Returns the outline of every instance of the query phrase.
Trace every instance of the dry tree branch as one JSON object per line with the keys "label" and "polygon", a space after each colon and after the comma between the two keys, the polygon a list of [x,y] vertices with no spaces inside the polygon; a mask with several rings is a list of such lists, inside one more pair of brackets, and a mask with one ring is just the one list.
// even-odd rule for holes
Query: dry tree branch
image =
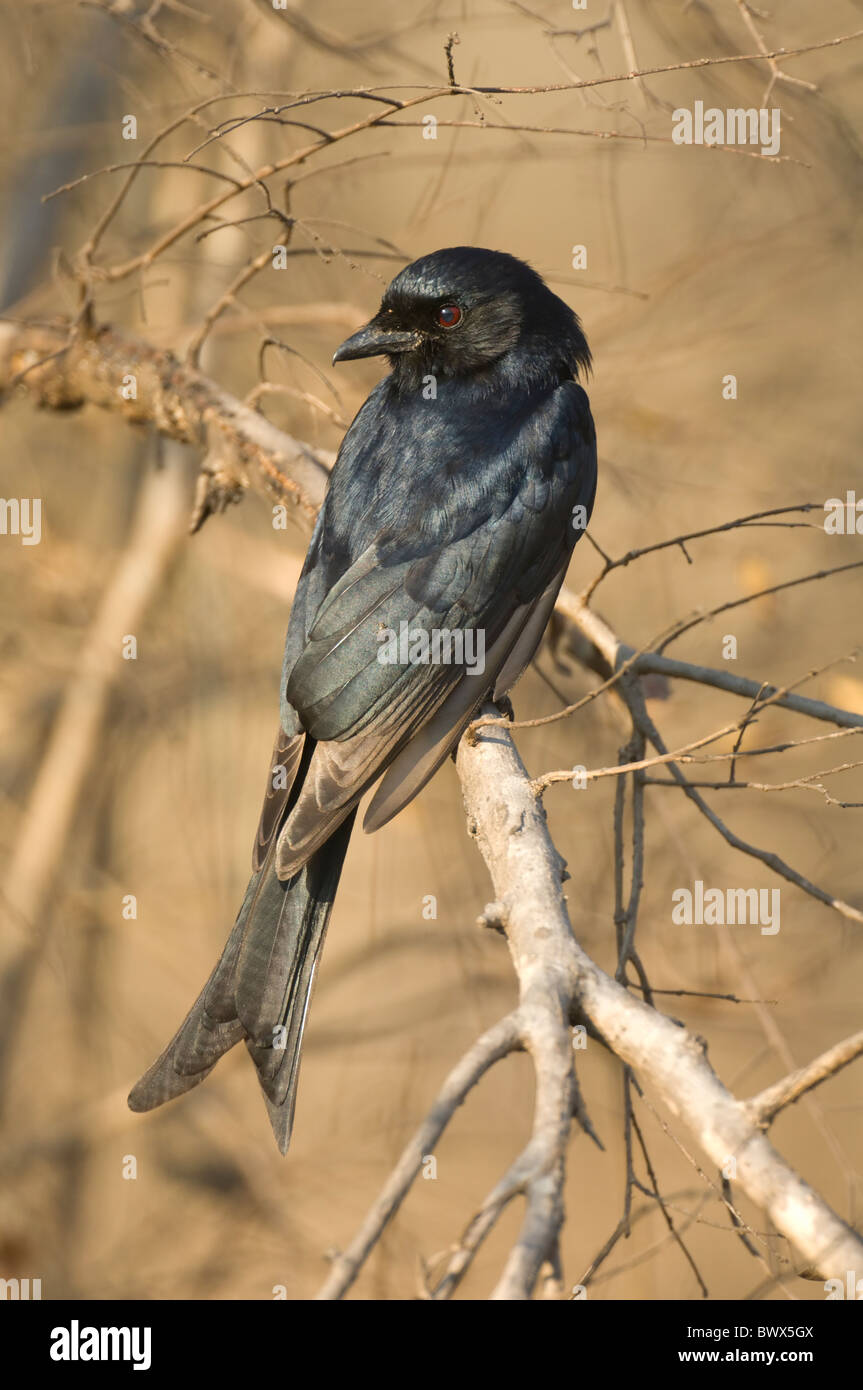
{"label": "dry tree branch", "polygon": [[[697,781],[688,778],[688,786],[706,790],[753,790],[767,793],[775,791],[800,790],[814,791],[825,799],[826,804],[836,806],[840,809],[863,809],[863,802],[843,801],[831,794],[820,779],[847,771],[863,767],[863,760],[854,760],[780,783],[773,783],[729,781]],[[673,779],[645,778],[646,785],[680,789],[680,784]],[[804,740],[791,746],[803,746]],[[762,753],[766,750],[750,750]]]}
{"label": "dry tree branch", "polygon": [[[808,744],[811,740],[794,740],[784,745],[693,756],[693,751],[730,734],[740,728],[744,720],[727,725],[691,741],[678,750],[596,769],[587,769],[578,775],[586,783],[608,777],[619,777],[669,763],[700,764],[768,754]],[[574,773],[572,768],[547,772],[532,780],[531,787],[540,796],[546,788],[559,783],[572,781]],[[812,779],[860,766],[859,761],[845,764],[784,783],[758,789],[784,790],[811,783]],[[859,733],[857,729],[839,731],[831,737]],[[715,784],[724,787],[743,786],[735,782]],[[496,720],[487,723],[500,723]]]}
{"label": "dry tree branch", "polygon": [[[254,121],[277,121],[283,124],[304,125],[319,137],[314,141],[233,181],[231,188],[199,204],[158,237],[147,250],[115,265],[95,265],[94,255],[117,214],[141,168],[150,163],[157,146],[188,122],[200,123],[202,113],[221,101],[245,99],[264,94],[228,92],[201,101],[159,131],[142,152],[140,160],[101,217],[76,258],[75,270],[83,289],[83,311],[89,313],[94,280],[111,284],[147,267],[185,235],[198,227],[228,201],[256,187],[263,192],[268,210],[273,209],[266,181],[277,174],[304,163],[328,147],[390,122],[388,118],[421,105],[463,96],[475,98],[546,94],[593,88],[621,82],[633,82],[639,88],[645,77],[731,63],[768,62],[831,48],[863,37],[863,30],[791,49],[766,50],[762,41],[758,54],[724,55],[563,83],[516,87],[415,84],[381,87],[358,87],[289,95],[289,100],[244,116],[228,118],[186,156],[188,162],[202,149]],[[348,98],[373,103],[380,109],[346,126],[331,131],[289,119],[283,113],[330,100],[341,102]],[[749,154],[773,162],[786,158],[721,146],[729,152]],[[515,124],[503,128],[516,133],[520,128]]]}
{"label": "dry tree branch", "polygon": [[[334,97],[380,98],[382,93],[393,90],[471,96],[542,95],[627,82],[637,82],[647,77],[724,65],[785,59],[837,47],[863,37],[863,28],[829,39],[792,47],[747,54],[727,54],[678,62],[561,83],[513,86],[487,85],[445,87],[435,84],[404,83],[307,92],[295,95],[294,106],[307,105]],[[246,93],[230,93],[232,97],[250,95]]]}
{"label": "dry tree branch", "polygon": [[786,1076],[751,1099],[746,1103],[750,1111],[760,1124],[766,1128],[781,1110],[794,1103],[802,1096],[831,1077],[863,1053],[863,1029],[836,1044],[806,1066]]}
{"label": "dry tree branch", "polygon": [[669,548],[680,548],[688,562],[692,563],[685,546],[688,542],[723,533],[731,530],[776,525],[789,528],[814,527],[814,522],[774,522],[768,519],[798,512],[807,513],[813,510],[822,510],[822,504],[810,502],[764,510],[709,527],[686,533],[642,547],[632,549],[616,559],[604,555],[604,564],[601,571],[582,593],[583,602],[589,603],[596,590],[611,571],[620,568],[624,568],[642,557]]}
{"label": "dry tree branch", "polygon": [[779,66],[777,59],[780,55],[770,53],[767,44],[755,22],[755,12],[748,0],[735,0],[742,19],[758,46],[759,53],[768,63],[771,75],[760,102],[761,107],[766,106],[775,85],[780,81],[799,86],[811,92],[818,91],[817,85],[795,76],[785,73]]}
{"label": "dry tree branch", "polygon": [[[463,739],[457,759],[469,821],[490,871],[497,897],[505,906],[507,940],[522,989],[522,1010],[527,1000],[537,1014],[536,1029],[553,1030],[560,1015],[585,1018],[621,1060],[657,1091],[668,1109],[691,1127],[702,1146],[721,1167],[735,1155],[740,1184],[817,1269],[855,1267],[843,1261],[860,1258],[861,1244],[857,1236],[832,1214],[768,1144],[741,1104],[732,1098],[708,1064],[703,1044],[627,992],[592,964],[573,938],[560,887],[560,862],[546,829],[544,816],[532,797],[526,773],[505,730],[481,730],[473,747]],[[512,1256],[502,1282],[503,1296],[527,1296],[544,1250],[536,1248],[537,1232],[532,1221]],[[553,1213],[544,1214],[549,1236]]]}
{"label": "dry tree branch", "polygon": [[[732,673],[669,658],[652,651],[642,652],[623,642],[596,611],[590,608],[582,597],[564,588],[559,595],[556,609],[597,652],[606,668],[615,675],[626,662],[634,674],[655,673],[703,684],[751,699],[777,696],[777,688],[766,683],[737,676]],[[863,716],[825,702],[787,693],[779,695],[775,702],[778,707],[843,727],[863,727]]]}
{"label": "dry tree branch", "polygon": [[510,1015],[496,1024],[477,1041],[450,1073],[424,1120],[402,1154],[380,1195],[348,1249],[335,1256],[331,1273],[318,1295],[320,1299],[338,1299],[347,1291],[387,1225],[403,1201],[421,1168],[425,1157],[431,1152],[453,1115],[471,1090],[494,1063],[510,1053],[517,1044],[518,1035],[515,1015]]}
{"label": "dry tree branch", "polygon": [[[668,764],[673,777],[710,823],[733,848],[760,861],[779,875],[817,900],[829,906],[849,920],[863,924],[863,911],[848,903],[812,882],[771,851],[762,849],[745,840],[727,827],[724,822],[691,785],[672,759]],[[636,725],[660,755],[666,756],[668,752],[661,735],[647,712],[643,699],[637,691],[629,689],[630,708]]]}
{"label": "dry tree branch", "polygon": [[658,654],[662,655],[666,646],[695,627],[725,612],[800,585],[813,582],[855,569],[863,567],[863,560],[859,560],[820,570],[769,586],[740,598],[728,601],[697,614],[693,618],[682,624],[668,637],[659,644]]}
{"label": "dry tree branch", "polygon": [[[0,393],[17,382],[25,387],[39,407],[66,410],[92,404],[118,412],[131,424],[151,424],[164,436],[206,450],[191,528],[196,531],[207,517],[239,499],[248,487],[288,508],[303,529],[310,532],[325,491],[329,457],[279,430],[261,415],[195,369],[181,364],[173,354],[104,327],[89,335],[79,333],[69,341],[68,330],[6,324],[0,342]],[[134,396],[127,390],[130,378],[134,380]]]}
{"label": "dry tree branch", "polygon": [[[487,121],[449,120],[438,118],[436,128],[469,129],[510,133],[562,135],[601,140],[617,140],[634,142],[640,145],[655,144],[672,145],[673,140],[671,136],[596,129],[578,129],[567,127],[514,124]],[[723,143],[704,145],[705,150],[756,159],[769,163],[791,163],[803,168],[811,168],[809,164],[790,155],[772,155]],[[381,118],[377,123],[379,127],[392,130],[422,128],[422,121]]]}

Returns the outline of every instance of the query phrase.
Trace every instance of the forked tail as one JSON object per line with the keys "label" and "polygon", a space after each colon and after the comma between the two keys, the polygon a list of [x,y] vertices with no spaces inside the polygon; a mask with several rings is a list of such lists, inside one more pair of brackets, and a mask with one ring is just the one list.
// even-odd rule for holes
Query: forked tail
{"label": "forked tail", "polygon": [[305,1020],[316,971],[355,816],[353,811],[296,875],[284,883],[275,875],[275,834],[261,868],[250,879],[240,911],[218,963],[197,1000],[168,1047],[134,1087],[127,1101],[133,1111],[149,1111],[202,1083],[221,1056],[242,1039],[257,1070],[275,1137],[283,1154],[287,1152],[291,1136]]}

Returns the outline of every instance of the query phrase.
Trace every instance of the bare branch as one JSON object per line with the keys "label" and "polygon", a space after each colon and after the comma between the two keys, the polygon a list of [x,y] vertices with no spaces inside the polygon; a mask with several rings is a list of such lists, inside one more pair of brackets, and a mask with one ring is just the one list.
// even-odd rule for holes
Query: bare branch
{"label": "bare branch", "polygon": [[321,1300],[338,1300],[349,1289],[385,1227],[400,1206],[422,1166],[424,1158],[429,1155],[449,1122],[470,1091],[492,1065],[513,1050],[518,1040],[518,1020],[514,1013],[496,1024],[479,1039],[451,1072],[425,1119],[403,1152],[379,1197],[348,1249],[335,1257],[331,1273],[317,1296]]}
{"label": "bare branch", "polygon": [[560,887],[559,859],[549,838],[545,822],[531,794],[526,773],[506,731],[483,730],[473,747],[462,739],[457,759],[469,819],[492,877],[496,896],[507,904],[508,944],[524,990],[536,982],[556,980],[560,989],[573,988],[573,1001],[621,1060],[633,1067],[644,1082],[654,1087],[668,1110],[690,1129],[706,1152],[721,1168],[731,1155],[737,1159],[738,1183],[817,1270],[842,1275],[845,1269],[859,1267],[863,1244],[772,1148],[744,1105],[732,1098],[707,1061],[704,1043],[634,997],[594,965],[573,938]]}
{"label": "bare branch", "polygon": [[812,1062],[790,1074],[752,1098],[746,1103],[755,1120],[766,1128],[781,1110],[796,1102],[800,1097],[837,1073],[863,1053],[863,1030],[832,1046]]}
{"label": "bare branch", "polygon": [[[54,331],[6,324],[1,338],[0,391],[26,371],[24,384],[39,406],[69,410],[88,403],[119,412],[129,423],[154,425],[164,436],[207,450],[192,527],[196,530],[207,516],[238,500],[250,485],[272,501],[288,505],[302,528],[310,532],[326,487],[328,456],[292,438],[194,368],[180,364],[171,352],[156,350],[139,340],[123,336],[106,327],[91,336],[78,335],[70,342],[61,327]],[[134,382],[134,396],[129,391],[130,380]]]}

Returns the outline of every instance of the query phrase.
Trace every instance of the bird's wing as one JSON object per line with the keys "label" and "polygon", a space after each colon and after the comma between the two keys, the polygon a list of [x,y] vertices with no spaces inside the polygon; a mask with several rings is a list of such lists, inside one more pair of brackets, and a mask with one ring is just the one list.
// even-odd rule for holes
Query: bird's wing
{"label": "bird's wing", "polygon": [[[485,696],[515,679],[536,649],[578,533],[572,526],[573,507],[591,508],[596,480],[595,439],[586,396],[573,381],[555,391],[509,446],[513,456],[505,485],[498,470],[494,496],[483,495],[483,474],[478,475],[469,511],[463,502],[447,530],[455,538],[423,548],[412,535],[406,559],[375,539],[328,590],[307,630],[305,644],[288,675],[286,698],[315,745],[299,794],[281,831],[276,863],[282,879],[295,872],[355,806],[365,791],[389,768],[366,820],[366,829],[378,828],[414,795],[443,760]],[[453,632],[466,643],[460,659],[390,664],[380,659],[387,634]],[[484,638],[484,667],[466,658],[470,634]],[[419,532],[423,498],[417,498]]]}
{"label": "bird's wing", "polygon": [[254,843],[252,859],[253,872],[258,872],[265,863],[272,839],[279,831],[287,811],[296,799],[303,782],[313,746],[307,735],[297,711],[288,701],[286,691],[288,677],[305,644],[307,629],[326,580],[324,568],[316,564],[324,530],[324,511],[323,507],[318,516],[294,599],[285,647],[281,683],[280,720],[273,748],[264,798]]}
{"label": "bird's wing", "polygon": [[495,699],[507,691],[530,660],[540,641],[564,576],[565,565],[534,604],[519,606],[486,659],[489,679],[479,700],[473,683],[465,680],[458,682],[435,713],[390,763],[366,811],[363,826],[368,833],[381,828],[421,790],[456,744],[487,693],[493,691]]}
{"label": "bird's wing", "polygon": [[303,732],[286,731],[280,722],[271,758],[266,789],[255,839],[252,861],[253,872],[257,872],[264,864],[271,841],[281,824],[296,782],[307,740]]}

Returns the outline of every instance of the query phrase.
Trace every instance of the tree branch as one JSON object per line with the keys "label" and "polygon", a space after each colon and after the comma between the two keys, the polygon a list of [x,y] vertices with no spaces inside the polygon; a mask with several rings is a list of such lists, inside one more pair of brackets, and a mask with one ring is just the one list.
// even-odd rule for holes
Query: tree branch
{"label": "tree branch", "polygon": [[[560,860],[548,834],[545,819],[532,794],[527,774],[506,730],[481,730],[474,745],[461,740],[457,760],[469,823],[491,874],[497,898],[507,906],[507,940],[524,995],[533,994],[548,1029],[557,1028],[558,1006],[568,1002],[573,1015],[581,1012],[614,1053],[656,1091],[666,1108],[689,1128],[707,1154],[722,1168],[734,1156],[738,1183],[816,1270],[838,1276],[861,1263],[863,1242],[792,1169],[769,1143],[745,1102],[735,1100],[708,1063],[705,1043],[636,998],[597,967],[574,939],[561,888]],[[554,1223],[551,1218],[531,1237],[552,1239]],[[548,1008],[548,986],[555,991],[554,1007]]]}
{"label": "tree branch", "polygon": [[207,516],[239,500],[250,486],[270,501],[286,505],[305,532],[310,531],[324,495],[331,456],[294,439],[195,368],[181,364],[173,354],[106,326],[89,335],[62,324],[54,328],[6,322],[0,325],[0,392],[25,388],[39,407],[68,411],[90,403],[119,413],[128,423],[154,426],[162,435],[206,451],[191,529],[198,529]]}
{"label": "tree branch", "polygon": [[836,1044],[807,1065],[791,1073],[747,1102],[748,1108],[760,1125],[767,1127],[781,1110],[794,1103],[803,1095],[831,1077],[863,1053],[863,1030]]}

